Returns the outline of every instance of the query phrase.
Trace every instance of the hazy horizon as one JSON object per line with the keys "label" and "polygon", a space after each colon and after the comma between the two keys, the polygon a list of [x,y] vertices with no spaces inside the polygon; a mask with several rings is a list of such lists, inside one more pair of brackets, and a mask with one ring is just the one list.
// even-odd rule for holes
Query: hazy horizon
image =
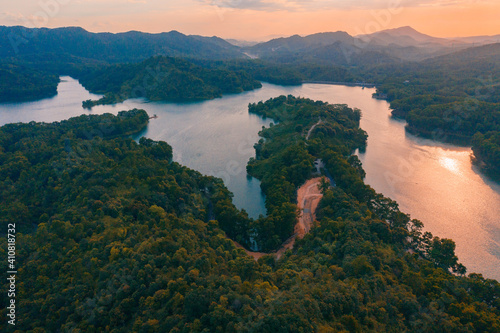
{"label": "hazy horizon", "polygon": [[74,26],[81,27],[91,32],[110,32],[115,33],[135,30],[152,33],[165,32],[175,30],[182,33],[252,41],[261,41],[284,36],[299,35],[303,36],[321,32],[345,31],[351,35],[369,34],[377,31],[409,26],[422,33],[437,37],[449,38],[500,34],[500,22],[496,19],[500,11],[500,3],[494,1],[456,0],[401,0],[389,1],[369,0],[360,5],[354,5],[344,0],[314,0],[302,2],[293,0],[173,0],[164,2],[156,0],[42,0],[36,3],[25,0],[21,0],[14,3],[3,4],[3,9],[0,13],[0,25],[10,26],[45,27],[52,28]]}

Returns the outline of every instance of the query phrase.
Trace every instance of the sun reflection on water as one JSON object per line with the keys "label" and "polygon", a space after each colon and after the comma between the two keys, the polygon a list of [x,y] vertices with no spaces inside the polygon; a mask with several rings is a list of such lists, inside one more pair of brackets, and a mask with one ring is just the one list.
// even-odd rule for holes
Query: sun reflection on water
{"label": "sun reflection on water", "polygon": [[460,165],[459,161],[453,158],[443,156],[439,158],[439,164],[446,169],[458,175],[462,175],[462,173],[460,169]]}

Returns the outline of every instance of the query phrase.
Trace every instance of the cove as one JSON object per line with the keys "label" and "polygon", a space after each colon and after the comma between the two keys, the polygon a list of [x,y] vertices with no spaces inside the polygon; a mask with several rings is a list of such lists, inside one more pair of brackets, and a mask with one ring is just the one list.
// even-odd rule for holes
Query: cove
{"label": "cove", "polygon": [[112,106],[96,106],[89,112],[80,107],[82,100],[100,98],[88,92],[75,80],[68,77],[62,77],[57,96],[36,102],[0,104],[0,124],[35,121],[52,122],[87,113],[113,113],[134,108],[143,108],[151,115],[155,114],[159,117],[151,120],[147,129],[142,135],[155,140],[165,140],[174,148],[174,160],[205,174],[220,177],[234,194],[233,200],[236,206],[246,210],[253,218],[265,213],[264,198],[261,193],[259,180],[247,177],[245,167],[249,158],[254,156],[253,144],[259,140],[258,131],[264,126],[269,126],[270,121],[248,113],[247,104],[278,96],[291,94],[337,104],[347,104],[362,110],[361,126],[369,135],[366,151],[357,153],[367,174],[365,181],[377,191],[397,201],[402,211],[423,222],[426,230],[442,238],[452,238],[457,244],[456,253],[469,272],[481,273],[487,277],[500,280],[500,186],[484,177],[470,162],[470,149],[417,138],[405,132],[403,121],[391,119],[388,102],[371,98],[374,89],[320,84],[306,84],[295,87],[288,87],[266,84],[258,90],[198,103],[159,103],[136,99]]}

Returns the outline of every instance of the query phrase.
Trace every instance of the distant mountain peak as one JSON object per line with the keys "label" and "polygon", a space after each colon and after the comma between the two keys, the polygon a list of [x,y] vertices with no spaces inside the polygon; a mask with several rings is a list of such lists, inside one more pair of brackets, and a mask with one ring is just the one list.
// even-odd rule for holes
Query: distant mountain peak
{"label": "distant mountain peak", "polygon": [[422,33],[410,26],[405,26],[397,28],[383,30],[379,31],[373,34],[386,33],[390,35],[395,35],[399,36],[404,35],[412,37],[417,36],[429,38],[436,38]]}
{"label": "distant mountain peak", "polygon": [[[54,30],[58,30],[75,31],[84,32],[88,32],[87,30],[81,27],[75,26],[68,26],[66,27],[62,27],[51,29]],[[50,30],[48,27],[47,30]]]}
{"label": "distant mountain peak", "polygon": [[410,26],[404,26],[402,27],[391,29],[387,29],[390,31],[397,31],[409,33],[421,33],[412,27]]}
{"label": "distant mountain peak", "polygon": [[344,31],[336,31],[334,32],[322,32],[309,35],[306,37],[321,36],[347,36],[351,37],[351,35]]}
{"label": "distant mountain peak", "polygon": [[168,32],[169,34],[176,35],[181,35],[185,36],[184,34],[176,30],[172,30]]}
{"label": "distant mountain peak", "polygon": [[[388,36],[387,35],[398,38],[403,37],[407,38],[409,37],[418,43],[425,44],[437,44],[446,45],[451,42],[447,39],[435,37],[422,33],[410,26],[405,26],[397,28],[383,30],[367,35],[362,35],[356,36],[361,38],[366,37],[379,37],[384,35]],[[399,41],[400,43],[407,44],[408,40],[406,41]],[[399,42],[395,40],[396,44]]]}
{"label": "distant mountain peak", "polygon": [[289,37],[284,37],[273,39],[267,42],[257,44],[248,48],[252,53],[260,56],[273,55],[287,53],[287,54],[299,52],[308,52],[314,49],[330,45],[333,45],[340,42],[349,44],[353,42],[354,38],[344,31],[339,31],[335,32],[324,32],[308,35],[303,37],[297,34]]}

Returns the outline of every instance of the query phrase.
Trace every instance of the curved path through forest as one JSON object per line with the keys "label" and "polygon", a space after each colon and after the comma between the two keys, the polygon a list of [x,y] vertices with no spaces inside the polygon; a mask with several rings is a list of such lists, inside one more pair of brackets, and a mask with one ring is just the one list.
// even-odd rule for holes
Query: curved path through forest
{"label": "curved path through forest", "polygon": [[306,136],[306,140],[309,140],[309,138],[312,132],[316,127],[322,123],[321,117],[320,117],[317,123],[314,124],[309,130]]}
{"label": "curved path through forest", "polygon": [[269,253],[259,252],[254,252],[247,250],[242,246],[236,242],[234,242],[237,247],[244,249],[247,254],[251,256],[256,260],[268,254],[272,254],[278,259],[289,249],[293,248],[296,238],[302,239],[310,230],[316,217],[315,213],[322,196],[319,186],[323,177],[319,177],[310,179],[297,190],[297,200],[300,213],[295,226],[294,233],[289,239],[287,239],[277,251]]}

